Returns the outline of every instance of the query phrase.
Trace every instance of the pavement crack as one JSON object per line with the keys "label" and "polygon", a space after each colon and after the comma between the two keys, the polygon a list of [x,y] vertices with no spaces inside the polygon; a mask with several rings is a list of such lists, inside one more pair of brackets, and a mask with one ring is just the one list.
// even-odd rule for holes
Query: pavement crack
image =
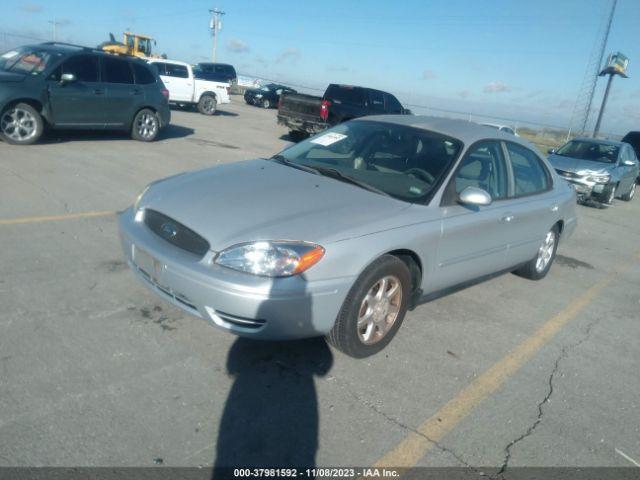
{"label": "pavement crack", "polygon": [[496,475],[502,478],[508,467],[512,456],[513,448],[520,442],[533,434],[536,429],[542,422],[544,415],[544,405],[550,401],[554,391],[554,380],[559,370],[561,362],[568,356],[569,351],[578,347],[589,339],[593,329],[600,320],[600,317],[590,323],[585,330],[581,339],[571,344],[564,346],[555,361],[554,366],[548,378],[548,389],[546,395],[537,405],[538,413],[534,422],[528,427],[524,433],[509,443],[505,448],[505,458]]}
{"label": "pavement crack", "polygon": [[[432,444],[441,451],[450,455],[458,461],[462,465],[475,471],[480,474],[482,472],[468,463],[459,455],[454,451],[416,429],[404,423],[380,409],[378,406],[362,398],[347,387],[343,385],[339,385],[350,395],[360,403],[370,409],[389,422],[409,432],[417,434]],[[342,382],[336,382],[340,384]]]}

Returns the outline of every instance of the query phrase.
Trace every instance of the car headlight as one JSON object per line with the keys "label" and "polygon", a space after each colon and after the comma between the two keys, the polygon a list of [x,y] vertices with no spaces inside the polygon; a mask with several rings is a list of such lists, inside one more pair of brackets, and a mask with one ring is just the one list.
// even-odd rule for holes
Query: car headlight
{"label": "car headlight", "polygon": [[325,250],[321,246],[306,242],[274,241],[259,241],[236,245],[222,251],[215,259],[216,264],[236,270],[261,276],[276,277],[281,277],[299,274],[316,264],[323,257]]}
{"label": "car headlight", "polygon": [[264,96],[261,94],[257,94],[256,93],[255,98],[261,98]]}
{"label": "car headlight", "polygon": [[610,174],[594,174],[587,176],[586,180],[588,181],[592,181],[592,182],[605,184],[609,182],[611,178]]}

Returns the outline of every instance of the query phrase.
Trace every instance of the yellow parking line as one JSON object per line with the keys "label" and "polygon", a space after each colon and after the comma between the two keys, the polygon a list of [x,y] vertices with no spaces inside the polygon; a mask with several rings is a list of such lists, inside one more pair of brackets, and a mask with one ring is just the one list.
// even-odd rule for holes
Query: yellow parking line
{"label": "yellow parking line", "polygon": [[90,212],[72,213],[68,214],[49,216],[42,216],[26,217],[10,219],[0,219],[0,226],[5,225],[13,225],[33,223],[55,221],[61,221],[82,218],[92,218],[110,216],[116,215],[117,212],[113,211],[94,211]]}
{"label": "yellow parking line", "polygon": [[[626,262],[590,288],[544,324],[532,335],[526,339],[448,402],[416,429],[405,437],[399,444],[375,463],[374,467],[409,467],[413,466],[448,433],[475,408],[484,400],[499,389],[505,381],[528,361],[566,325],[578,315],[616,276],[632,266],[634,262]],[[633,259],[640,258],[637,251]]]}

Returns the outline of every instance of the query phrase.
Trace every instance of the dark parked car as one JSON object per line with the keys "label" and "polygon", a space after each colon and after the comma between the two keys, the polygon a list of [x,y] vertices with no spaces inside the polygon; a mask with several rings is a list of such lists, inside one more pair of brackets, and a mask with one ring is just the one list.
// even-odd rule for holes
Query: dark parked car
{"label": "dark parked car", "polygon": [[616,197],[629,202],[635,194],[636,180],[638,173],[638,161],[635,153],[629,144],[621,142],[588,138],[577,138],[570,141],[558,149],[550,150],[549,160],[559,175],[572,184],[580,200],[591,200],[610,205]]}
{"label": "dark parked car", "polygon": [[407,114],[412,113],[403,107],[400,103],[392,94],[375,89],[357,86],[330,84],[322,97],[300,94],[286,94],[281,97],[278,115],[278,123],[289,128],[291,138],[297,139],[309,134],[315,134],[337,124],[351,119],[368,115],[387,114]]}
{"label": "dark parked car", "polygon": [[[640,131],[630,131],[621,141],[631,145],[635,152],[637,158],[640,159]],[[640,174],[637,178],[637,183],[640,183]]]}
{"label": "dark parked car", "polygon": [[209,63],[205,62],[203,63],[199,63],[194,66],[194,73],[195,77],[205,80],[221,82],[227,82],[230,84],[237,84],[237,75],[234,67],[230,64],[214,63]]}
{"label": "dark parked car", "polygon": [[0,55],[0,137],[9,143],[23,145],[35,143],[41,136],[45,127],[65,129],[109,129],[129,131],[134,139],[142,141],[151,141],[156,138],[160,130],[170,123],[170,112],[168,104],[168,92],[155,72],[143,61],[137,58],[116,56],[86,47],[51,42],[37,45],[17,48]]}
{"label": "dark parked car", "polygon": [[294,89],[282,85],[274,84],[268,84],[263,86],[246,90],[244,96],[246,103],[252,105],[261,106],[264,108],[269,108],[276,107],[278,104],[282,94],[293,94],[298,93]]}

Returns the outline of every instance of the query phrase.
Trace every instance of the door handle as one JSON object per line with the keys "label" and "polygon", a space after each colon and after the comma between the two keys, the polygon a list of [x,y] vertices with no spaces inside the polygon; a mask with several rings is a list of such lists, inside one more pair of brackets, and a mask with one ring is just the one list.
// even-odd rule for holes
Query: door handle
{"label": "door handle", "polygon": [[138,95],[142,94],[142,90],[138,89],[134,89],[131,93],[133,95]]}
{"label": "door handle", "polygon": [[552,205],[554,206],[550,207],[550,211],[553,212],[557,212],[559,208],[558,205]]}
{"label": "door handle", "polygon": [[93,93],[97,95],[101,95],[105,92],[101,89],[94,89]]}
{"label": "door handle", "polygon": [[500,222],[503,223],[509,223],[513,221],[514,217],[514,215],[513,214],[509,214],[500,218]]}

